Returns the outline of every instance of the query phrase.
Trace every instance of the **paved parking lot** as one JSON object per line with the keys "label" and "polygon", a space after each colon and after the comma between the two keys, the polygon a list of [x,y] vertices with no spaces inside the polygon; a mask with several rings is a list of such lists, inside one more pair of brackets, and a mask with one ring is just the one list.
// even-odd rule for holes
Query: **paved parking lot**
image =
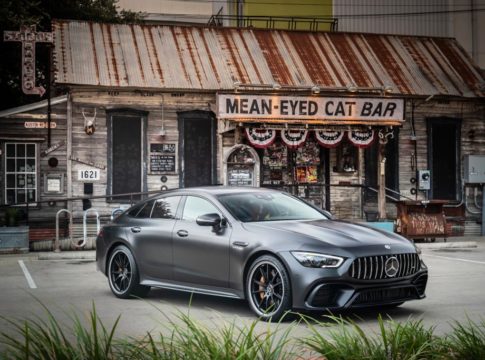
{"label": "paved parking lot", "polygon": [[[71,260],[39,260],[34,257],[5,255],[0,257],[0,316],[21,318],[46,315],[39,302],[45,305],[64,323],[70,323],[70,316],[75,312],[81,317],[86,317],[94,302],[98,314],[106,325],[111,325],[120,314],[122,315],[118,333],[136,336],[144,335],[147,331],[169,332],[168,320],[177,321],[177,315],[190,312],[192,317],[210,327],[219,325],[224,322],[237,320],[239,324],[250,323],[255,319],[245,301],[190,294],[158,289],[152,290],[147,300],[119,300],[111,294],[105,276],[96,271],[95,261]],[[427,249],[422,252],[430,271],[430,276],[426,300],[409,302],[399,308],[388,311],[387,315],[398,321],[404,321],[410,317],[423,320],[426,325],[434,325],[438,334],[449,331],[451,321],[457,320],[485,318],[485,242],[481,242],[476,249],[458,249],[434,251]],[[367,310],[343,314],[358,317],[363,326],[376,330],[376,320],[379,310]],[[300,324],[294,329],[296,336],[304,334],[307,330],[305,324]],[[6,323],[0,320],[0,329],[5,330]],[[260,323],[261,329],[266,329],[266,324]],[[311,314],[318,319],[320,314]]]}

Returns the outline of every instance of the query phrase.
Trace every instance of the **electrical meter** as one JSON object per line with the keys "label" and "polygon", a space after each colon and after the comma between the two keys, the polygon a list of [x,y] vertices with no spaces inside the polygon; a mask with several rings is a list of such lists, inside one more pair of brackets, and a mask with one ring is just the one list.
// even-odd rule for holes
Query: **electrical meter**
{"label": "electrical meter", "polygon": [[418,170],[418,177],[417,175],[418,183],[418,189],[421,190],[430,190],[431,188],[431,181],[430,170]]}

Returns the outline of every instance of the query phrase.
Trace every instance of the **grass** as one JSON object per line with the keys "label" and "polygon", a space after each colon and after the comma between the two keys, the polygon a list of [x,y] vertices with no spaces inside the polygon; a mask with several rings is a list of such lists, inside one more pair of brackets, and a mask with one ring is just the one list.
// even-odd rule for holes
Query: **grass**
{"label": "grass", "polygon": [[43,306],[47,315],[45,320],[39,318],[21,321],[4,318],[13,331],[0,333],[0,343],[5,350],[0,359],[66,359],[101,360],[107,359],[160,360],[185,359],[189,360],[258,359],[266,360],[287,359],[320,359],[333,360],[337,359],[400,360],[437,359],[485,359],[485,320],[458,322],[453,322],[451,333],[440,337],[434,334],[434,328],[424,326],[421,320],[395,321],[378,317],[378,332],[370,332],[355,322],[341,317],[329,316],[321,323],[302,316],[300,322],[307,325],[310,334],[303,338],[295,338],[292,334],[294,324],[284,330],[277,324],[266,324],[256,320],[248,325],[238,326],[236,321],[226,322],[215,330],[202,325],[191,318],[189,314],[179,314],[176,322],[169,320],[164,325],[169,329],[168,335],[148,333],[141,338],[117,337],[116,333],[120,316],[109,329],[100,321],[94,303],[86,322],[74,315],[70,326],[58,322],[48,308]]}

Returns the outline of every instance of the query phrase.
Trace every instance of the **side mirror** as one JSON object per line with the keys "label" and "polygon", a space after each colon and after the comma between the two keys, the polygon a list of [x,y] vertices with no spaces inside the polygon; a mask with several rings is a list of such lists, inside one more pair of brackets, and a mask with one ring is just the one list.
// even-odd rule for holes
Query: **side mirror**
{"label": "side mirror", "polygon": [[221,225],[222,221],[222,219],[219,214],[215,213],[208,213],[210,214],[205,214],[198,217],[197,217],[196,221],[198,225],[203,226],[210,226],[217,227]]}

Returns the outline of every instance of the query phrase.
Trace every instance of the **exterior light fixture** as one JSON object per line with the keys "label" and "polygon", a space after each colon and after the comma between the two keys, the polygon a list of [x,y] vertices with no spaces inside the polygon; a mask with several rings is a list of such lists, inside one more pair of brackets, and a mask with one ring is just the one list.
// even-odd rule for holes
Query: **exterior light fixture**
{"label": "exterior light fixture", "polygon": [[274,91],[275,90],[279,90],[281,89],[281,85],[278,83],[274,83],[272,87]]}
{"label": "exterior light fixture", "polygon": [[392,93],[394,89],[393,88],[393,87],[389,85],[386,85],[382,87],[382,89],[383,93],[387,94]]}
{"label": "exterior light fixture", "polygon": [[312,93],[317,94],[319,94],[321,89],[320,88],[318,85],[314,85],[311,89]]}
{"label": "exterior light fixture", "polygon": [[233,84],[233,88],[236,90],[241,86],[241,82],[239,81],[235,81]]}
{"label": "exterior light fixture", "polygon": [[354,93],[358,91],[358,89],[356,85],[352,83],[347,85],[347,90],[352,93]]}

